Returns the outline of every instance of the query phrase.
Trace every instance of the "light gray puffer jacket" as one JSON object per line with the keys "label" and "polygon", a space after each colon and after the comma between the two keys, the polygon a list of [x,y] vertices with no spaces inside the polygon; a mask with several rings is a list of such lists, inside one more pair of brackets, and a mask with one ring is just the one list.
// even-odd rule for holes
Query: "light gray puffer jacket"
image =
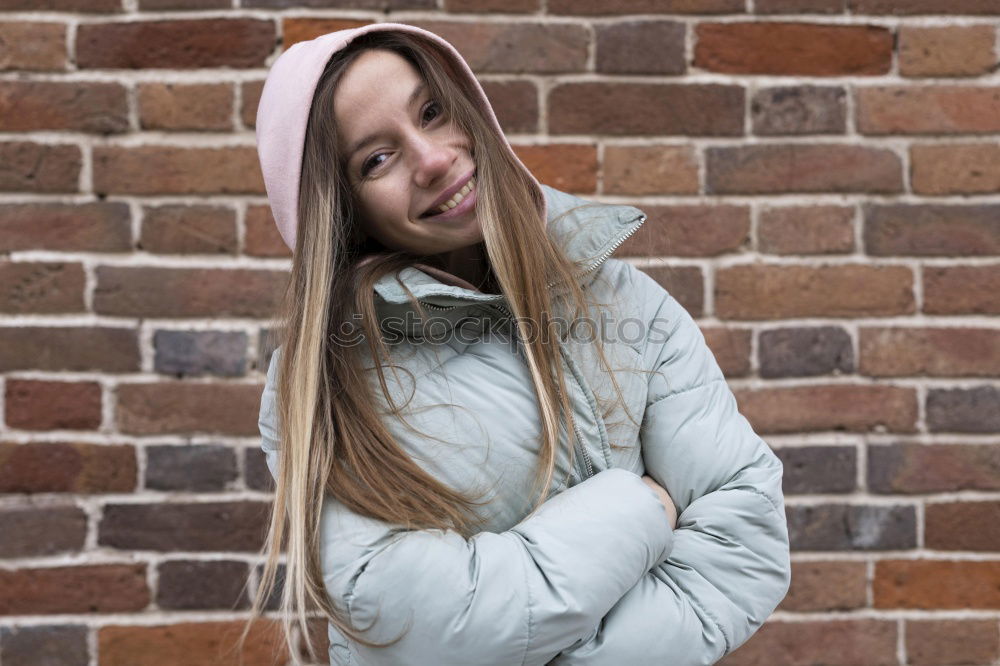
{"label": "light gray puffer jacket", "polygon": [[[463,491],[491,488],[487,530],[467,541],[455,533],[436,530],[408,531],[355,514],[328,497],[322,508],[322,566],[328,594],[347,605],[355,625],[364,626],[381,614],[370,637],[383,642],[410,624],[403,639],[389,648],[370,649],[348,642],[330,625],[330,659],[332,664],[495,665],[572,665],[711,664],[738,647],[759,627],[786,594],[790,577],[788,541],[781,486],[782,464],[744,418],[697,324],[672,296],[645,273],[609,255],[646,220],[642,211],[632,206],[598,204],[548,225],[578,265],[591,268],[579,278],[603,305],[604,349],[639,427],[619,411],[601,417],[594,395],[610,396],[611,387],[582,331],[562,347],[574,411],[575,464],[560,456],[548,501],[527,520],[540,424],[528,372],[514,344],[494,328],[510,321],[504,297],[445,284],[419,269],[405,268],[398,276],[433,314],[434,325],[420,319],[392,277],[377,283],[379,313],[386,328],[409,333],[392,346],[394,361],[410,371],[386,374],[398,402],[414,396],[407,414],[413,425],[447,443],[423,438],[396,421],[390,423],[393,434],[415,460],[438,478]],[[272,356],[261,404],[259,424],[269,469],[278,470],[274,393],[279,348]],[[655,494],[639,478],[645,472],[667,489],[680,514],[673,531]],[[590,202],[543,185],[550,220],[571,207]],[[452,333],[435,340],[413,336]]]}

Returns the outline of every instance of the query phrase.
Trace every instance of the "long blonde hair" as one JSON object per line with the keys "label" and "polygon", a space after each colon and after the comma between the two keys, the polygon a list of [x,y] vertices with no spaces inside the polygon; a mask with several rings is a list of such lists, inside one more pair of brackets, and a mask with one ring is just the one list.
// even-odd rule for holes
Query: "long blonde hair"
{"label": "long blonde hair", "polygon": [[[389,393],[383,369],[390,357],[382,336],[372,290],[377,279],[428,258],[360,243],[358,208],[336,148],[338,132],[332,112],[337,85],[347,68],[366,48],[388,49],[410,61],[443,107],[443,113],[470,137],[477,174],[477,217],[484,233],[483,247],[494,283],[510,304],[535,392],[542,425],[532,513],[543,503],[555,470],[560,417],[567,432],[574,432],[553,313],[564,312],[572,320],[586,312],[588,303],[578,280],[579,269],[549,235],[542,214],[541,192],[460,85],[450,60],[430,41],[414,34],[384,31],[364,34],[331,58],[316,88],[306,133],[298,209],[299,222],[290,278],[279,312],[281,350],[276,389],[276,418],[280,444],[279,462],[266,542],[266,560],[240,646],[274,590],[282,544],[288,545],[280,607],[284,640],[292,656],[298,658],[291,623],[296,622],[311,657],[316,658],[305,611],[316,609],[346,637],[367,646],[378,646],[353,627],[325,590],[320,563],[320,498],[328,493],[354,512],[409,529],[448,528],[470,538],[481,524],[474,509],[482,503],[443,484],[414,462],[393,438],[378,411],[364,360],[374,358],[379,383],[394,417],[402,418],[406,405],[396,406]],[[360,319],[365,345],[345,346],[333,332],[345,323]],[[376,259],[358,267],[358,259],[375,251]],[[609,371],[619,402],[621,390]],[[547,287],[554,282],[562,288],[554,292]],[[529,335],[526,320],[537,326]],[[410,294],[414,307],[423,308]],[[575,455],[570,437],[569,456]]]}

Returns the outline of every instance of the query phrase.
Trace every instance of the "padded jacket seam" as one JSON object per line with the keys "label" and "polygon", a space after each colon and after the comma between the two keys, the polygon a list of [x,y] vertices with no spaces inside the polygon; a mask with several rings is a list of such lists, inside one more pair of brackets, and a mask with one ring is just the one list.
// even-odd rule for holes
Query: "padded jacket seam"
{"label": "padded jacket seam", "polygon": [[646,408],[647,409],[653,405],[665,399],[686,393],[695,390],[703,388],[715,383],[725,381],[724,377],[711,379],[704,383],[691,387],[670,393],[655,399],[651,402],[647,403]]}

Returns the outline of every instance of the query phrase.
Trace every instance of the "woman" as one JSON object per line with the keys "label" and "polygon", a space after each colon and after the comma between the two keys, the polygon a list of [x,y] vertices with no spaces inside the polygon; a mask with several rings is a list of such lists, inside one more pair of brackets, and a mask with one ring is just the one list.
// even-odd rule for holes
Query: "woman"
{"label": "woman", "polygon": [[650,277],[611,255],[646,219],[636,207],[593,203],[540,184],[515,156],[471,70],[454,48],[431,32],[403,24],[383,23],[333,33],[289,47],[268,72],[257,116],[258,146],[268,197],[281,236],[293,251],[293,268],[281,316],[282,336],[268,368],[259,421],[264,452],[276,486],[262,585],[252,613],[257,614],[273,585],[281,543],[288,549],[282,608],[306,629],[304,609],[321,611],[329,622],[330,661],[336,664],[693,664],[714,662],[737,647],[766,619],[788,589],[789,563],[779,461],[744,419],[697,325],[676,301]]}

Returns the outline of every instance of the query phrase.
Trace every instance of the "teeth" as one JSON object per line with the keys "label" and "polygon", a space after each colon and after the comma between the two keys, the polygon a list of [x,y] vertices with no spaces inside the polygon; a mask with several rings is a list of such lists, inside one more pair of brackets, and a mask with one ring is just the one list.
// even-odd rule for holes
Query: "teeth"
{"label": "teeth", "polygon": [[474,177],[472,177],[467,184],[448,201],[438,207],[437,211],[441,213],[446,212],[459,204],[463,199],[467,195],[471,192],[474,187],[475,183]]}

